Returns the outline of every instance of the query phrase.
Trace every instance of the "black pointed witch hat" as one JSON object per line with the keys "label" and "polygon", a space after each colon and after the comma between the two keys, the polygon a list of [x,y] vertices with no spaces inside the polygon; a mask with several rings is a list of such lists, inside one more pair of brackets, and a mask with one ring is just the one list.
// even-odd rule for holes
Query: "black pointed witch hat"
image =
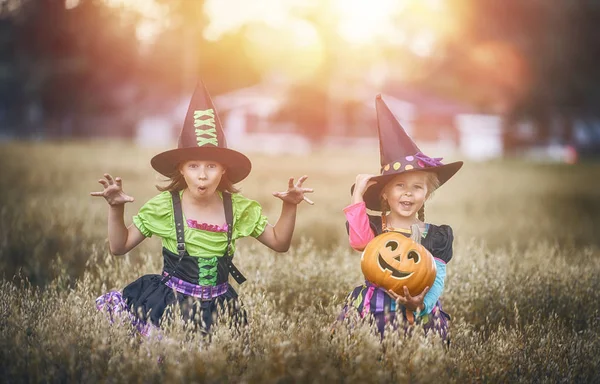
{"label": "black pointed witch hat", "polygon": [[151,164],[154,169],[169,178],[176,174],[181,163],[190,160],[209,160],[218,162],[226,168],[226,174],[231,183],[236,183],[247,177],[251,170],[251,162],[246,156],[239,152],[228,148],[221,123],[210,96],[202,81],[199,81],[191,100],[178,141],[178,148],[160,153],[151,159]]}
{"label": "black pointed witch hat", "polygon": [[[423,154],[407,133],[382,99],[381,95],[376,96],[376,106],[380,151],[380,158],[381,164],[380,175],[370,179],[377,182],[366,190],[363,197],[367,208],[376,211],[381,211],[381,202],[380,195],[387,182],[400,173],[415,171],[421,171],[436,172],[440,186],[452,177],[463,165],[462,161],[445,164],[441,162],[442,158],[431,158]],[[354,190],[354,184],[351,189],[351,194]]]}

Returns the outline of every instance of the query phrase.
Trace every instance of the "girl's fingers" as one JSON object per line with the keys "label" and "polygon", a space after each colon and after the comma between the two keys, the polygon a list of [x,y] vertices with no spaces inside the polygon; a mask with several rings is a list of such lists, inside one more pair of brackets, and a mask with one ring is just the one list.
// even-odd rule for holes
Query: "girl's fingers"
{"label": "girl's fingers", "polygon": [[392,290],[391,289],[387,291],[390,297],[391,297],[395,300],[397,301],[403,296],[401,296]]}
{"label": "girl's fingers", "polygon": [[104,174],[104,175],[107,180],[109,184],[110,185],[114,184],[114,181],[111,175],[109,174]]}
{"label": "girl's fingers", "polygon": [[300,177],[296,185],[297,187],[301,187],[303,183],[307,178],[309,176],[305,175],[302,175],[304,176]]}
{"label": "girl's fingers", "polygon": [[404,295],[407,299],[410,299],[411,297],[410,293],[407,287],[405,286],[403,287]]}
{"label": "girl's fingers", "polygon": [[301,191],[304,193],[313,193],[314,191],[314,189],[312,188],[301,188]]}
{"label": "girl's fingers", "polygon": [[106,187],[107,189],[108,185],[107,181],[103,179],[99,179],[98,182],[104,186],[105,189]]}
{"label": "girl's fingers", "polygon": [[90,195],[93,196],[101,196],[99,197],[103,196],[103,192],[90,192]]}
{"label": "girl's fingers", "polygon": [[289,177],[288,184],[288,188],[290,189],[294,188],[294,179],[292,176],[290,179]]}
{"label": "girl's fingers", "polygon": [[116,185],[122,188],[122,179],[120,177],[116,177],[115,180]]}
{"label": "girl's fingers", "polygon": [[304,202],[305,200],[308,204],[313,205],[314,205],[314,202],[309,199],[305,196],[303,198]]}
{"label": "girl's fingers", "polygon": [[429,289],[429,287],[426,287],[419,295],[415,296],[415,300],[416,299],[419,301],[423,301],[424,298]]}

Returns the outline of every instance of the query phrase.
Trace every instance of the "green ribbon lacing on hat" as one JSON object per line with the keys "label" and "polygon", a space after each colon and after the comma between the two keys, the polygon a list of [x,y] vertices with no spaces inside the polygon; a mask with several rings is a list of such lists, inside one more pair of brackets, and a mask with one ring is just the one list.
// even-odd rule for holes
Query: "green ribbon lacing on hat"
{"label": "green ribbon lacing on hat", "polygon": [[[208,109],[206,110],[198,110],[194,111],[194,123],[195,131],[197,138],[197,142],[198,146],[203,146],[206,144],[211,144],[218,147],[218,142],[216,128],[215,124],[214,109]],[[201,129],[202,126],[206,126],[211,127],[206,129]],[[208,119],[202,119],[200,118],[208,115]]]}

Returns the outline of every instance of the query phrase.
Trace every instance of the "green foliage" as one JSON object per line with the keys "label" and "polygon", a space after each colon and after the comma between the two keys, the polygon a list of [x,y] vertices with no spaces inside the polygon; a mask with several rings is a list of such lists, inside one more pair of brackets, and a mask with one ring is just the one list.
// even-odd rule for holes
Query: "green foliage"
{"label": "green foliage", "polygon": [[410,339],[395,333],[381,341],[366,324],[334,324],[348,292],[362,280],[358,254],[346,245],[342,208],[349,202],[349,189],[357,172],[369,172],[378,159],[368,154],[331,152],[302,157],[276,158],[253,155],[254,172],[241,185],[244,194],[261,202],[269,219],[276,220],[281,205],[269,192],[285,188],[288,176],[310,175],[305,185],[315,187],[315,206],[301,205],[293,247],[287,254],[274,253],[252,239],[239,243],[236,263],[249,279],[238,291],[249,314],[249,328],[237,332],[222,324],[216,328],[210,342],[177,322],[164,328],[162,339],[132,337],[130,325],[113,326],[94,307],[94,298],[111,289],[121,289],[141,274],[160,272],[159,242],[152,238],[124,257],[110,256],[106,242],[106,202],[89,197],[103,171],[123,177],[125,191],[137,199],[126,208],[127,221],[156,190],[149,159],[155,151],[134,149],[124,143],[104,143],[39,144],[14,143],[0,147],[3,174],[0,183],[0,267],[4,277],[0,285],[0,369],[6,382],[374,382],[598,382],[600,359],[600,252],[596,235],[600,217],[597,180],[589,176],[598,173],[598,165],[550,166],[508,162],[466,165],[464,170],[437,192],[425,211],[429,222],[451,224],[455,230],[455,256],[449,264],[443,303],[451,316],[451,348],[445,351],[438,337],[417,332]]}
{"label": "green foliage", "polygon": [[[521,61],[523,72],[510,73],[509,65],[502,67],[502,54],[489,62],[490,68],[501,68],[499,78],[495,80],[493,71],[485,73],[485,80],[498,92],[503,93],[510,105],[510,113],[520,117],[527,116],[542,122],[553,115],[572,116],[597,116],[597,107],[600,102],[600,77],[596,69],[600,58],[598,34],[594,32],[600,12],[600,2],[584,0],[549,2],[545,1],[493,0],[448,0],[449,7],[455,12],[455,17],[463,20],[458,39],[447,45],[444,69],[428,83],[435,88],[441,76],[447,84],[437,88],[451,88],[455,94],[464,95],[464,86],[471,89],[465,93],[473,101],[479,96],[482,105],[493,100],[486,100],[487,89],[482,83],[477,84],[476,65],[469,57],[473,48],[479,45],[490,44],[500,48],[510,47]],[[519,75],[524,75],[514,85],[508,85]],[[541,124],[546,134],[551,134],[547,124]]]}
{"label": "green foliage", "polygon": [[[115,88],[132,78],[138,65],[137,45],[134,20],[119,15],[118,11],[107,6],[104,2],[83,0],[78,7],[66,10],[64,1],[29,1],[23,1],[12,13],[0,16],[0,24],[11,39],[0,40],[0,50],[7,53],[0,62],[8,72],[6,78],[0,77],[0,102],[5,102],[11,114],[22,113],[32,106],[40,108],[47,114],[48,125],[55,119],[76,114],[101,113],[111,113],[119,108]],[[44,127],[51,133],[51,127]]]}

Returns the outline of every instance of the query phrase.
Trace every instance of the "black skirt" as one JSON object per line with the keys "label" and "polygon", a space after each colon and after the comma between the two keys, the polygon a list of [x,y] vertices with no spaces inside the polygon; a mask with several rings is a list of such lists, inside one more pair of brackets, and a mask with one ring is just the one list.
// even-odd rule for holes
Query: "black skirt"
{"label": "black skirt", "polygon": [[150,274],[141,277],[127,286],[123,290],[123,297],[130,312],[143,322],[150,322],[156,326],[160,326],[162,322],[172,320],[174,305],[178,304],[182,316],[185,321],[191,321],[198,327],[208,332],[219,316],[224,321],[234,326],[247,325],[247,314],[238,298],[237,293],[231,285],[224,294],[209,300],[199,299],[195,297],[180,293],[175,291],[164,284],[162,275]]}

